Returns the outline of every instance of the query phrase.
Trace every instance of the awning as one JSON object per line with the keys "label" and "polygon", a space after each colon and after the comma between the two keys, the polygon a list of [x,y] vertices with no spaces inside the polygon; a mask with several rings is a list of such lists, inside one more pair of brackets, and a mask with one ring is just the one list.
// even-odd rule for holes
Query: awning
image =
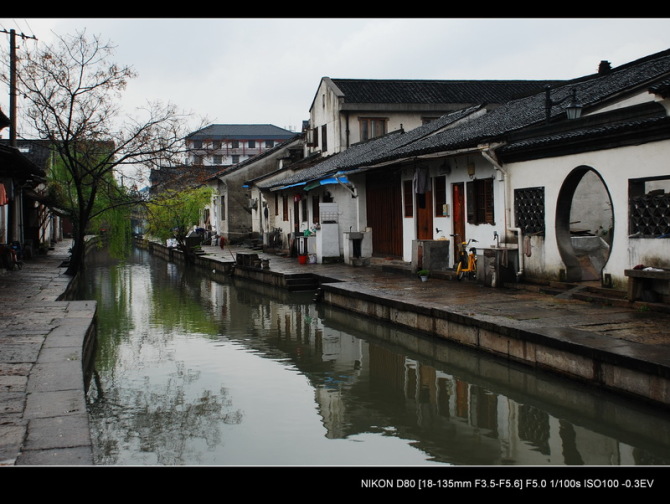
{"label": "awning", "polygon": [[308,191],[320,186],[332,184],[348,184],[349,182],[346,176],[342,175],[338,175],[340,176],[336,176],[318,180],[311,182],[304,187],[305,191]]}

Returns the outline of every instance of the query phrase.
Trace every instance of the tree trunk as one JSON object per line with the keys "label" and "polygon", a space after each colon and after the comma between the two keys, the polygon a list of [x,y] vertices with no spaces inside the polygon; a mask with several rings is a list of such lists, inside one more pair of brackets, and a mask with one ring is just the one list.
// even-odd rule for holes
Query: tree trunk
{"label": "tree trunk", "polygon": [[178,240],[178,247],[182,252],[186,263],[191,264],[195,263],[195,259],[196,255],[194,251],[190,249],[190,247],[184,241]]}
{"label": "tree trunk", "polygon": [[69,265],[66,274],[73,276],[83,269],[85,256],[85,242],[83,233],[79,231],[78,226],[75,226],[73,233],[73,245],[71,249],[71,255]]}

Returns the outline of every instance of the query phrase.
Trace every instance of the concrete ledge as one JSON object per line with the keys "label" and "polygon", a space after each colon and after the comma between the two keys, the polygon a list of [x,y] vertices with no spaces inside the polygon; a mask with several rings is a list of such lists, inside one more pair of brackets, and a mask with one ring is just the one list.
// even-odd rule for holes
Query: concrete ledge
{"label": "concrete ledge", "polygon": [[95,319],[96,303],[92,301],[78,302],[62,302],[65,307],[65,314],[47,335],[36,362],[30,373],[26,387],[26,397],[23,418],[26,422],[25,437],[15,465],[53,464],[66,465],[93,464],[92,444],[85,395],[85,369],[89,364],[88,359],[93,356],[90,350],[95,336]]}
{"label": "concrete ledge", "polygon": [[337,284],[322,285],[325,303],[369,317],[389,322],[518,362],[607,388],[614,391],[664,405],[670,405],[670,359],[660,356],[647,346],[605,337],[594,333],[561,327],[546,327],[530,329],[515,326],[512,321],[507,325],[501,325],[500,317],[492,322],[480,316],[467,315],[393,299],[382,298],[368,293],[352,290]]}

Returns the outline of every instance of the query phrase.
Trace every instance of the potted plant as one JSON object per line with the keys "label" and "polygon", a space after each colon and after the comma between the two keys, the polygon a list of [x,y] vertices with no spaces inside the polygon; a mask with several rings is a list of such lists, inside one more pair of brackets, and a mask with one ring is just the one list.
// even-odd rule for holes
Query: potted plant
{"label": "potted plant", "polygon": [[423,282],[427,281],[430,271],[426,269],[422,269],[418,271],[417,274],[421,279]]}

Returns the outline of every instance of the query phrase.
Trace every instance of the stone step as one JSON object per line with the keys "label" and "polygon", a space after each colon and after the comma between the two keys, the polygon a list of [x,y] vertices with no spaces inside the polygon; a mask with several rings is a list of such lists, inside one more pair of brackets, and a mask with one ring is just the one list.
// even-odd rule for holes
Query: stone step
{"label": "stone step", "polygon": [[284,279],[285,286],[291,292],[317,290],[319,286],[318,278],[311,274],[296,274],[294,275],[286,275]]}

